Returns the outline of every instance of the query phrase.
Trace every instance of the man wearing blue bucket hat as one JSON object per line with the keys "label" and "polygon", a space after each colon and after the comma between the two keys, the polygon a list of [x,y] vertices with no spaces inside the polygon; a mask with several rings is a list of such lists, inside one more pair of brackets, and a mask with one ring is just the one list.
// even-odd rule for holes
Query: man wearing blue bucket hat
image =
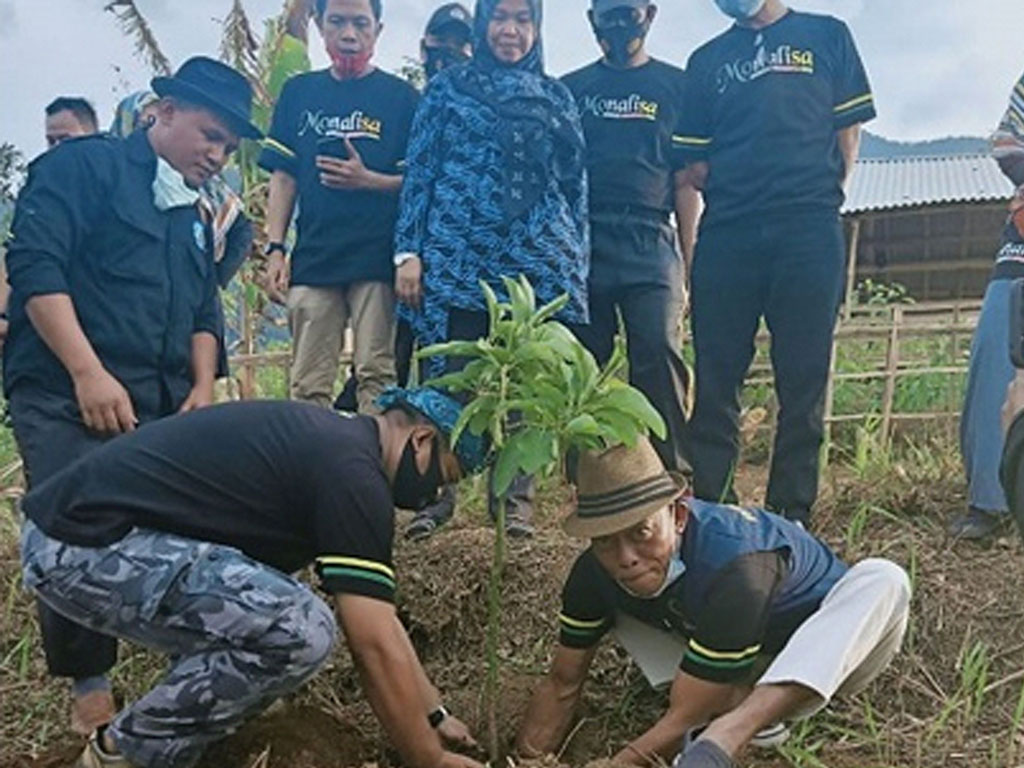
{"label": "man wearing blue bucket hat", "polygon": [[[173,77],[154,78],[152,88],[159,96],[152,124],[124,140],[105,135],[69,139],[34,161],[18,199],[7,258],[11,289],[9,335],[4,348],[4,385],[15,435],[30,486],[37,485],[109,438],[179,411],[199,408],[212,403],[221,322],[210,230],[199,209],[199,187],[220,171],[242,138],[261,136],[250,120],[252,90],[243,74],[205,56],[186,60]],[[73,679],[72,728],[86,734],[115,714],[107,674],[117,658],[113,639],[82,630],[41,605],[40,624],[50,674]]]}
{"label": "man wearing blue bucket hat", "polygon": [[[466,433],[453,448],[448,441],[462,408],[436,390],[390,390],[382,395],[380,416],[341,414],[304,403],[260,401],[224,404],[158,422],[99,448],[33,490],[23,499],[22,557],[25,583],[55,612],[94,631],[138,642],[172,659],[166,678],[93,735],[78,764],[82,768],[193,765],[205,748],[308,680],[329,657],[339,620],[371,704],[406,764],[419,767],[479,768],[474,761],[446,749],[474,745],[469,730],[443,707],[440,694],[429,682],[396,615],[392,547],[395,507],[418,509],[435,499],[440,487],[484,466],[484,441]],[[312,564],[330,605],[290,574]]]}

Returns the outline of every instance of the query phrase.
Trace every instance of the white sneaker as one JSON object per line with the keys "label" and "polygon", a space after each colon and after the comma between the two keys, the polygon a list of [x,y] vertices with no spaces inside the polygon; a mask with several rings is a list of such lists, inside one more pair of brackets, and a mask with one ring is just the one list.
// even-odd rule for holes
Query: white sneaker
{"label": "white sneaker", "polygon": [[790,736],[790,730],[788,726],[785,722],[778,722],[763,729],[756,734],[750,741],[750,745],[760,749],[773,749],[780,746],[786,742]]}

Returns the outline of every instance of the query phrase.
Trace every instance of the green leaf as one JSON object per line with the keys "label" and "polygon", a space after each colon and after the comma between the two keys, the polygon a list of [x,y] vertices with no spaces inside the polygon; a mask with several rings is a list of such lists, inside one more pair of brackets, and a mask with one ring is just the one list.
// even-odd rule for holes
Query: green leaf
{"label": "green leaf", "polygon": [[578,416],[571,420],[566,426],[566,432],[572,437],[581,436],[600,436],[602,433],[602,428],[593,415],[586,413]]}
{"label": "green leaf", "polygon": [[664,421],[660,415],[643,393],[633,387],[621,383],[599,397],[600,406],[614,409],[636,420],[652,432],[660,439],[665,439],[667,433]]}
{"label": "green leaf", "polygon": [[464,357],[475,358],[487,354],[490,350],[490,346],[486,341],[478,340],[471,341],[459,340],[432,345],[419,350],[416,354],[416,359],[423,359],[437,356],[446,357]]}
{"label": "green leaf", "polygon": [[538,310],[533,320],[533,325],[539,325],[545,323],[564,309],[570,301],[569,293],[565,293]]}

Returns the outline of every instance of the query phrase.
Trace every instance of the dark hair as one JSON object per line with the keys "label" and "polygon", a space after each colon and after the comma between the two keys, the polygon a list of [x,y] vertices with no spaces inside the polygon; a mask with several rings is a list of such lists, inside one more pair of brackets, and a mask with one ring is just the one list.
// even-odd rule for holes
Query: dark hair
{"label": "dark hair", "polygon": [[92,131],[96,131],[98,127],[98,119],[94,108],[89,101],[81,97],[58,97],[45,107],[45,115],[52,116],[63,111],[69,111],[75,116],[77,120]]}
{"label": "dark hair", "polygon": [[[376,20],[380,21],[382,17],[383,0],[369,0],[371,8]],[[328,0],[316,0],[316,15],[318,19],[322,19],[326,11]]]}

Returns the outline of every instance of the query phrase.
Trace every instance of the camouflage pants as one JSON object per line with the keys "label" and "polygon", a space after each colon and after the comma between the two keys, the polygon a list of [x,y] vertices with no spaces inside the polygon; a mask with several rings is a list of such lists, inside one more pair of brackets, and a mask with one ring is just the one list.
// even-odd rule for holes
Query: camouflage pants
{"label": "camouflage pants", "polygon": [[332,612],[307,586],[230,548],[138,528],[114,545],[102,548],[81,548],[49,538],[29,520],[22,530],[22,559],[25,584],[57,612],[98,632],[128,639],[172,656],[168,675],[151,691],[120,713],[109,732],[126,758],[141,768],[176,768],[195,764],[207,745],[233,732],[246,720],[308,680],[329,656],[337,632]]}

